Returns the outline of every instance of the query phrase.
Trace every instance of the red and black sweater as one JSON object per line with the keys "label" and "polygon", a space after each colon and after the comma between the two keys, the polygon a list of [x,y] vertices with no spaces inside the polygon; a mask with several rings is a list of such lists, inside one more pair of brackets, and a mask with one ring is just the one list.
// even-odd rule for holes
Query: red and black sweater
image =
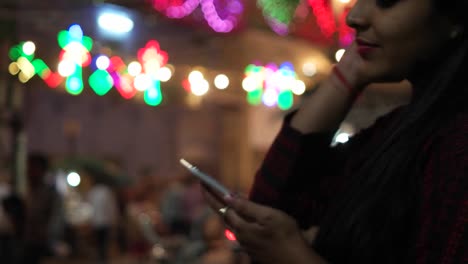
{"label": "red and black sweater", "polygon": [[[322,217],[332,197],[338,194],[350,172],[342,169],[358,155],[360,149],[367,144],[377,144],[378,137],[398,111],[397,110],[381,118],[372,126],[356,135],[347,143],[338,147],[329,147],[333,133],[318,133],[302,134],[288,125],[292,115],[287,117],[279,133],[268,152],[264,161],[256,176],[250,196],[252,201],[282,210],[297,219],[299,225],[304,228],[314,225],[320,225]],[[468,113],[464,112],[457,115],[426,142],[427,160],[424,166],[422,193],[419,218],[417,222],[415,253],[418,264],[440,263],[447,264],[455,264],[468,263]]]}

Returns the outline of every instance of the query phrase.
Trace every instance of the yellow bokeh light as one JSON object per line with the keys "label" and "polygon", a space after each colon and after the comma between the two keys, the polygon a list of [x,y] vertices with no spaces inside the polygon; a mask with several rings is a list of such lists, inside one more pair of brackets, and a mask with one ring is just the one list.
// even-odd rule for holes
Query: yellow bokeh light
{"label": "yellow bokeh light", "polygon": [[9,72],[11,75],[15,75],[19,73],[20,69],[18,64],[19,63],[14,62],[10,63],[10,64],[8,68]]}

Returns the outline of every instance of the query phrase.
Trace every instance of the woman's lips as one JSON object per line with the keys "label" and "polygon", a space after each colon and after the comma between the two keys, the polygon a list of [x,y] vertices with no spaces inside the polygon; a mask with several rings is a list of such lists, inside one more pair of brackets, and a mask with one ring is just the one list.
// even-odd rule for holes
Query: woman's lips
{"label": "woman's lips", "polygon": [[360,55],[360,56],[365,58],[377,48],[373,46],[359,45],[358,48],[358,52]]}
{"label": "woman's lips", "polygon": [[371,53],[377,48],[380,46],[372,42],[361,38],[357,38],[356,41],[356,42],[358,46],[358,52],[361,57],[366,57]]}
{"label": "woman's lips", "polygon": [[359,39],[356,39],[356,42],[358,46],[358,53],[359,53],[361,57],[366,58],[377,48],[380,46],[376,44],[366,40],[357,38]]}

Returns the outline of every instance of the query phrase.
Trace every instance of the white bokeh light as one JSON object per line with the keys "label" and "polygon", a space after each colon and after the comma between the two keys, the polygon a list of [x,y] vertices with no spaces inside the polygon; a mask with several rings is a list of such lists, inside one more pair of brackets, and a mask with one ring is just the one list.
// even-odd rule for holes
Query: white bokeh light
{"label": "white bokeh light", "polygon": [[278,96],[277,92],[273,89],[266,89],[265,93],[263,95],[262,100],[265,105],[269,107],[276,105]]}
{"label": "white bokeh light", "polygon": [[257,81],[255,77],[250,76],[246,78],[242,81],[242,86],[245,91],[249,92],[255,90],[257,87]]}
{"label": "white bokeh light", "polygon": [[201,96],[207,93],[209,89],[209,84],[206,80],[202,79],[204,80],[200,80],[192,84],[191,90],[193,94],[197,96]]}
{"label": "white bokeh light", "polygon": [[303,64],[302,70],[304,74],[305,75],[309,77],[310,77],[314,76],[317,72],[317,68],[315,64],[315,63],[310,62]]}
{"label": "white bokeh light", "polygon": [[197,83],[199,81],[203,80],[204,78],[203,74],[199,71],[195,71],[197,70],[193,71],[189,74],[188,79],[190,83]]}
{"label": "white bokeh light", "polygon": [[298,95],[302,95],[305,91],[306,90],[306,86],[304,82],[301,80],[295,80],[293,85],[292,86],[291,90],[294,94]]}
{"label": "white bokeh light", "polygon": [[134,84],[135,88],[139,91],[144,91],[151,87],[153,82],[152,78],[149,75],[145,74],[141,74],[137,76],[136,76],[134,80]]}
{"label": "white bokeh light", "polygon": [[76,187],[80,184],[81,180],[81,178],[79,174],[75,172],[70,172],[67,176],[67,182],[70,186],[75,187]]}
{"label": "white bokeh light", "polygon": [[102,13],[98,18],[98,23],[99,27],[107,31],[108,32],[116,34],[122,34],[130,32],[133,28],[134,27],[134,23],[130,17],[124,13],[106,12],[107,13]]}
{"label": "white bokeh light", "polygon": [[226,75],[222,74],[220,74],[216,76],[214,80],[215,87],[219,89],[226,89],[229,85],[229,79]]}
{"label": "white bokeh light", "polygon": [[34,54],[35,50],[36,50],[36,46],[35,46],[34,42],[30,41],[28,41],[24,43],[22,48],[25,55],[30,55]]}
{"label": "white bokeh light", "polygon": [[132,61],[128,66],[128,73],[132,76],[138,76],[142,71],[142,67],[140,63],[135,61]]}
{"label": "white bokeh light", "polygon": [[163,82],[166,82],[170,80],[172,76],[172,74],[171,70],[167,67],[161,67],[156,73],[157,79],[158,79]]}
{"label": "white bokeh light", "polygon": [[343,56],[345,52],[345,50],[343,49],[339,49],[335,54],[335,58],[337,62],[339,62]]}
{"label": "white bokeh light", "polygon": [[110,60],[107,56],[103,55],[100,55],[96,60],[96,67],[101,70],[106,70],[110,65]]}
{"label": "white bokeh light", "polygon": [[66,77],[70,76],[74,73],[76,69],[76,65],[73,61],[69,60],[62,60],[58,65],[58,72],[62,77]]}

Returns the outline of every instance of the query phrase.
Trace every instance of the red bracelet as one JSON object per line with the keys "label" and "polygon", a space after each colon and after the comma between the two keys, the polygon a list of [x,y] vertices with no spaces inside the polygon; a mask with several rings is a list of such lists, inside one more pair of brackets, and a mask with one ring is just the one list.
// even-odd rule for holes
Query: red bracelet
{"label": "red bracelet", "polygon": [[344,76],[341,71],[340,71],[336,65],[334,65],[332,70],[333,72],[338,78],[341,82],[347,89],[350,93],[350,94],[355,95],[356,93],[352,86]]}

